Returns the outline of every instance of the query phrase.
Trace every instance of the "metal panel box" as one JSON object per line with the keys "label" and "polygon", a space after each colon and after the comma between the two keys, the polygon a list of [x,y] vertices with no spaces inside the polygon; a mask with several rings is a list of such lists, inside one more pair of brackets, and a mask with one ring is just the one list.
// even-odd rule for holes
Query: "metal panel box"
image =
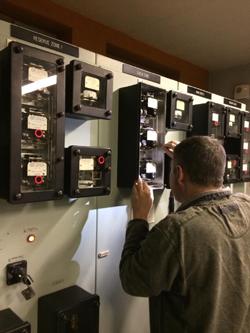
{"label": "metal panel box", "polygon": [[12,41],[7,48],[0,52],[0,73],[1,81],[5,83],[1,85],[0,92],[2,107],[2,118],[0,124],[0,147],[1,161],[0,168],[1,176],[0,185],[1,196],[7,199],[12,203],[22,203],[57,199],[63,197],[64,165],[64,119],[65,111],[64,61],[62,57]]}
{"label": "metal panel box", "polygon": [[105,69],[76,60],[72,60],[67,67],[66,96],[66,115],[70,117],[89,119],[94,118],[111,119],[112,110],[113,76],[112,72]]}
{"label": "metal panel box", "polygon": [[38,333],[81,333],[85,332],[92,333],[99,333],[99,296],[91,294],[77,286],[73,286],[39,298],[38,303]]}
{"label": "metal panel box", "polygon": [[31,328],[29,323],[22,320],[10,309],[9,308],[0,311],[0,333],[29,333],[31,332]]}
{"label": "metal panel box", "polygon": [[65,149],[65,192],[71,197],[82,197],[106,195],[110,193],[111,171],[111,150],[107,148],[75,146],[71,146]]}

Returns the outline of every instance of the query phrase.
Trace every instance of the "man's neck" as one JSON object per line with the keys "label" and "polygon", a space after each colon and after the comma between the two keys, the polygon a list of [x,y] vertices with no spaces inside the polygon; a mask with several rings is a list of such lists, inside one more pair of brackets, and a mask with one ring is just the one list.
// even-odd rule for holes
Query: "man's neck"
{"label": "man's neck", "polygon": [[192,184],[191,186],[189,183],[188,190],[184,193],[182,202],[183,204],[187,202],[191,201],[207,193],[212,192],[221,191],[222,189],[222,187],[217,187],[211,186],[203,187],[195,185]]}

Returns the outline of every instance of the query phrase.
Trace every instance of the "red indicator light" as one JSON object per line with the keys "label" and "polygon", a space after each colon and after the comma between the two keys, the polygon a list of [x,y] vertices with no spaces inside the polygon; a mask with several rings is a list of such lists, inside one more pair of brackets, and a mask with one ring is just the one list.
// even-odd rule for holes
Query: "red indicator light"
{"label": "red indicator light", "polygon": [[39,139],[43,137],[44,133],[41,129],[36,129],[34,133],[37,138],[39,138]]}
{"label": "red indicator light", "polygon": [[40,185],[44,183],[44,179],[43,176],[35,176],[34,178],[34,182],[36,185]]}
{"label": "red indicator light", "polygon": [[99,156],[97,160],[98,162],[98,164],[103,165],[105,163],[105,159],[104,156]]}

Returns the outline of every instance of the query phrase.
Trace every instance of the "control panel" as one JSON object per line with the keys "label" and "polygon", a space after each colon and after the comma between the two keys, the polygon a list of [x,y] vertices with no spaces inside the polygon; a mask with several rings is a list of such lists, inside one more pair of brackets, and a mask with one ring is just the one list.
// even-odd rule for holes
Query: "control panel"
{"label": "control panel", "polygon": [[110,193],[111,171],[111,150],[107,148],[75,146],[71,146],[65,149],[65,192],[71,197],[82,197],[106,195]]}
{"label": "control panel", "polygon": [[169,91],[167,94],[167,100],[166,123],[166,128],[170,129],[179,130],[191,130],[193,126],[192,123],[193,97],[182,93],[174,91]]}
{"label": "control panel", "polygon": [[142,83],[137,83],[139,84],[119,89],[119,110],[118,133],[118,177],[117,181],[118,187],[132,187],[134,182],[139,176],[149,184],[154,189],[162,189],[164,186],[164,155],[161,147],[164,143],[165,127],[166,97],[166,91],[162,89]]}
{"label": "control panel", "polygon": [[6,83],[1,86],[0,93],[3,109],[0,134],[1,138],[1,164],[0,169],[2,174],[1,195],[6,198],[12,203],[22,203],[62,198],[63,193],[64,149],[64,98],[65,94],[64,77],[64,59],[58,56],[35,48],[13,42],[0,53],[1,80]]}
{"label": "control panel", "polygon": [[66,115],[75,118],[82,118],[89,119],[94,118],[111,119],[112,110],[113,73],[105,69],[76,60],[72,60],[67,67],[66,94]]}

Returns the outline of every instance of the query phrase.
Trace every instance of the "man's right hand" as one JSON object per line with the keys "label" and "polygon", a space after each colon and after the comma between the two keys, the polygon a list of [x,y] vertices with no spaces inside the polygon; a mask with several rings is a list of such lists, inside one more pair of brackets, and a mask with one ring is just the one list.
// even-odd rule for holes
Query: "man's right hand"
{"label": "man's right hand", "polygon": [[172,159],[173,157],[173,153],[175,148],[179,143],[179,141],[175,141],[173,140],[171,141],[170,141],[167,143],[163,145],[163,149],[166,154]]}

